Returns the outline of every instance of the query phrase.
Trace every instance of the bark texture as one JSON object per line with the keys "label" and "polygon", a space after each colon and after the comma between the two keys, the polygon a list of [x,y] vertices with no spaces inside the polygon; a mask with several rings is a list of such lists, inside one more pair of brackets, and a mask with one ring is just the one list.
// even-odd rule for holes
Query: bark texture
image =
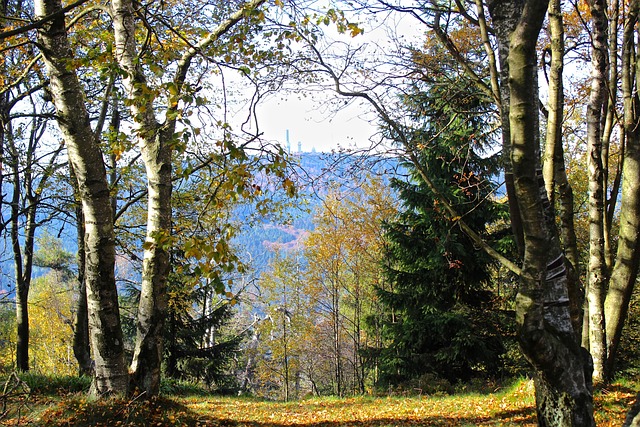
{"label": "bark texture", "polygon": [[[128,385],[128,373],[124,358],[124,349],[114,272],[115,260],[115,236],[105,167],[98,141],[92,131],[81,87],[76,74],[69,65],[72,54],[67,37],[64,15],[60,14],[38,31],[38,39],[50,80],[50,89],[57,112],[58,124],[67,146],[68,154],[77,178],[78,190],[82,201],[85,224],[85,239],[86,261],[85,274],[91,345],[95,368],[93,392],[100,395],[111,394],[126,394]],[[40,17],[51,15],[61,10],[61,0],[36,0],[35,5],[36,14]]]}
{"label": "bark texture", "polygon": [[[134,34],[136,25],[133,0],[113,0],[112,8],[116,58],[124,73],[123,83],[126,89],[131,112],[136,126],[136,133],[146,169],[148,192],[148,213],[140,301],[138,312],[136,343],[131,367],[133,386],[150,396],[156,395],[159,391],[162,356],[162,330],[167,311],[166,292],[166,280],[170,269],[169,254],[171,243],[171,230],[172,156],[175,143],[175,135],[178,100],[177,96],[170,97],[166,110],[166,121],[162,123],[156,118],[154,101],[149,95],[151,91],[140,63]],[[177,64],[174,80],[177,91],[181,92],[193,58],[216,41],[231,28],[247,16],[247,12],[262,5],[266,0],[254,0],[241,7],[197,44],[186,49]]]}
{"label": "bark texture", "polygon": [[523,353],[535,369],[536,396],[538,424],[542,426],[594,426],[589,366],[586,362],[584,353],[577,343],[570,316],[566,269],[545,189],[541,171],[537,168],[539,157],[536,134],[540,133],[535,118],[538,114],[536,43],[547,9],[548,1],[529,0],[525,2],[501,2],[515,7],[521,6],[518,24],[510,36],[509,65],[511,152],[516,194],[523,224],[525,251],[521,283],[516,303],[516,315],[519,329],[518,334]]}
{"label": "bark texture", "polygon": [[574,222],[574,204],[573,191],[567,176],[564,159],[564,151],[562,143],[562,125],[564,113],[563,75],[564,55],[564,28],[560,0],[550,0],[549,5],[549,27],[551,35],[551,64],[549,74],[549,93],[547,127],[543,168],[543,173],[547,194],[552,212],[556,205],[555,193],[558,194],[557,203],[560,222],[560,235],[567,263],[567,275],[572,323],[577,336],[581,336],[582,318],[582,307],[584,299],[584,294],[577,269],[579,260]]}
{"label": "bark texture", "polygon": [[509,206],[512,229],[517,248],[521,258],[524,254],[524,247],[523,226],[521,222],[520,208],[517,201],[511,158],[510,105],[509,72],[509,63],[508,59],[510,47],[510,36],[515,29],[522,9],[523,0],[510,1],[492,0],[486,0],[495,29],[495,33],[498,41],[498,55],[500,66],[500,100],[502,127],[502,151],[504,167],[505,183]]}
{"label": "bark texture", "polygon": [[602,113],[607,94],[606,84],[607,74],[607,24],[605,0],[589,0],[593,24],[592,35],[592,54],[591,91],[587,111],[588,170],[589,184],[589,252],[587,294],[589,318],[589,346],[594,362],[594,380],[599,382],[603,380],[606,355],[605,321],[604,314],[604,300],[607,272],[605,255],[604,216],[604,173],[602,155]]}
{"label": "bark texture", "polygon": [[619,232],[617,253],[605,302],[607,358],[605,369],[606,377],[610,378],[614,372],[616,355],[638,272],[640,261],[640,127],[640,101],[637,93],[638,81],[634,81],[634,76],[638,79],[638,54],[634,41],[640,6],[639,0],[635,0],[630,3],[623,34],[622,73],[621,71],[624,115],[624,127],[626,146],[623,162],[624,178],[622,185]]}
{"label": "bark texture", "polygon": [[73,341],[72,345],[74,354],[78,363],[78,371],[79,375],[92,375],[93,371],[90,349],[87,297],[85,277],[85,259],[86,255],[85,246],[84,217],[82,211],[82,205],[77,188],[77,179],[72,166],[70,166],[70,176],[74,190],[74,194],[76,198],[76,219],[77,241],[78,246],[77,259],[78,272],[77,281],[77,293],[78,297],[75,309],[75,316],[73,320]]}
{"label": "bark texture", "polygon": [[137,60],[137,49],[135,41],[135,27],[133,2],[129,0],[113,0],[112,9],[117,62],[125,73],[123,80],[130,103],[140,147],[146,170],[148,198],[147,227],[144,251],[141,291],[138,313],[136,341],[131,369],[133,386],[151,396],[159,393],[162,356],[162,330],[166,313],[166,279],[169,272],[169,257],[171,221],[171,153],[175,122],[170,121],[165,126],[161,126],[154,114],[153,98],[149,96],[148,86],[143,72]]}

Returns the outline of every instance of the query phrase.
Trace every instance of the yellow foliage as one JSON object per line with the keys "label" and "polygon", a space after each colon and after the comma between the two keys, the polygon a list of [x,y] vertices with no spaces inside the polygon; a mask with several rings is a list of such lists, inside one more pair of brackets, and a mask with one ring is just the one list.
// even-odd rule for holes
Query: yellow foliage
{"label": "yellow foliage", "polygon": [[17,333],[15,321],[15,310],[13,305],[2,305],[0,313],[0,370],[3,372],[8,372],[13,370],[15,366],[16,350]]}
{"label": "yellow foliage", "polygon": [[74,306],[71,288],[59,273],[53,272],[34,280],[32,286],[29,299],[30,355],[30,365],[32,369],[46,374],[67,375],[74,375],[77,371],[77,363],[73,353],[72,310]]}

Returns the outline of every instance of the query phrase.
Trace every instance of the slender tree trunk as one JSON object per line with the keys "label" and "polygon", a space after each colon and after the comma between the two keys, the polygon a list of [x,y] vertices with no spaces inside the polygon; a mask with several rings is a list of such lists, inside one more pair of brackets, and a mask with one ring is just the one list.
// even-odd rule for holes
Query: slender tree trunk
{"label": "slender tree trunk", "polygon": [[579,258],[574,223],[574,206],[573,191],[566,173],[562,140],[562,129],[564,100],[563,89],[564,29],[560,0],[551,0],[549,4],[549,24],[551,35],[551,65],[549,75],[549,88],[548,117],[543,169],[543,175],[551,209],[555,207],[555,193],[558,192],[558,210],[560,221],[560,233],[568,268],[567,277],[569,289],[570,306],[572,323],[578,337],[580,337],[582,326],[582,308],[584,300],[584,291],[581,285],[578,270],[578,262]]}
{"label": "slender tree trunk", "polygon": [[13,192],[11,204],[11,244],[13,252],[14,270],[16,285],[16,323],[17,329],[16,352],[16,369],[23,372],[29,370],[29,331],[28,298],[31,279],[31,272],[27,275],[28,266],[30,263],[26,253],[23,256],[20,238],[20,231],[22,228],[20,224],[21,207],[20,198],[22,192],[22,183],[20,171],[20,159],[11,134],[10,129],[8,140],[8,146],[11,158],[11,163],[13,186]]}
{"label": "slender tree trunk", "polygon": [[29,327],[28,304],[28,293],[22,285],[20,290],[16,291],[16,324],[17,328],[16,351],[16,368],[18,371],[25,372],[29,370]]}
{"label": "slender tree trunk", "polygon": [[[134,385],[151,396],[157,394],[159,390],[162,355],[162,328],[167,309],[166,296],[166,279],[169,272],[169,252],[171,241],[172,154],[175,134],[178,100],[177,95],[169,99],[164,125],[160,124],[154,113],[156,106],[148,95],[150,91],[139,61],[135,38],[134,6],[132,0],[113,0],[112,8],[116,58],[120,66],[125,72],[123,83],[126,89],[131,111],[136,127],[147,176],[148,202],[147,232],[145,241],[140,304],[138,308],[138,322],[135,351],[131,367]],[[178,62],[174,82],[179,93],[182,89],[193,57],[216,41],[222,35],[246,16],[246,11],[259,7],[266,0],[253,0],[243,6],[198,43],[196,47],[189,47]]]}
{"label": "slender tree trunk", "polygon": [[607,275],[605,251],[604,222],[604,202],[605,198],[602,153],[602,113],[606,98],[607,46],[607,24],[605,0],[589,0],[593,23],[592,35],[592,75],[591,92],[587,110],[588,169],[589,174],[589,253],[587,295],[589,310],[589,347],[593,358],[594,368],[593,376],[595,381],[602,381],[604,374],[604,363],[606,359],[606,346],[604,304],[605,287],[607,282]]}
{"label": "slender tree trunk", "polygon": [[290,375],[289,352],[287,326],[287,312],[286,299],[285,301],[284,310],[282,314],[283,330],[283,356],[284,378],[285,400],[287,403],[290,399]]}
{"label": "slender tree trunk", "polygon": [[125,72],[123,82],[128,94],[132,112],[137,128],[142,155],[146,169],[148,198],[147,231],[144,247],[141,293],[138,311],[137,332],[133,360],[131,366],[133,385],[150,396],[156,395],[159,391],[162,356],[162,329],[166,311],[166,279],[169,272],[169,258],[171,219],[171,195],[172,191],[171,174],[171,142],[174,134],[175,122],[169,120],[169,126],[162,127],[155,117],[153,101],[144,92],[147,87],[146,79],[136,59],[135,26],[132,0],[114,0],[112,4],[113,12],[113,22],[117,61]]}
{"label": "slender tree trunk", "polygon": [[604,200],[604,213],[603,217],[604,239],[605,269],[610,272],[613,265],[611,242],[611,235],[612,217],[607,214],[611,209],[611,204],[616,205],[618,193],[614,185],[611,197],[607,197],[609,185],[609,158],[611,138],[616,122],[616,115],[617,89],[619,80],[618,69],[618,39],[619,5],[618,0],[614,0],[610,2],[609,14],[609,28],[614,29],[609,34],[608,65],[609,76],[606,100],[606,108],[603,123],[602,151],[603,171],[603,185],[605,189]]}
{"label": "slender tree trunk", "polygon": [[[583,353],[577,343],[571,321],[564,260],[540,171],[538,173],[539,155],[536,136],[539,131],[535,118],[538,114],[538,97],[535,80],[537,70],[536,44],[549,1],[529,0],[523,3],[518,24],[510,37],[509,64],[511,151],[517,198],[520,208],[524,233],[525,253],[521,283],[516,303],[516,316],[519,329],[518,335],[523,353],[535,369],[536,397],[538,424],[542,426],[594,426],[591,388],[589,383],[590,373]],[[515,8],[519,6],[516,2],[504,2]]]}
{"label": "slender tree trunk", "polygon": [[[171,150],[166,139],[164,143],[158,141],[151,146],[144,144],[143,151],[147,172],[148,186],[148,209],[147,232],[143,263],[141,294],[138,309],[138,323],[135,349],[131,368],[134,375],[134,384],[151,395],[156,395],[159,390],[160,372],[162,360],[162,330],[167,308],[166,295],[166,279],[169,272],[169,241],[171,225]],[[163,138],[164,131],[160,131],[159,139]]]}
{"label": "slender tree trunk", "polygon": [[73,348],[74,354],[78,363],[78,369],[79,375],[92,375],[93,371],[90,347],[87,297],[85,275],[86,256],[85,245],[85,231],[84,218],[82,210],[82,204],[77,186],[77,178],[73,170],[73,166],[70,163],[70,178],[74,189],[77,237],[78,250],[77,255],[77,264],[78,270],[77,283],[78,289],[77,294],[78,298],[76,304],[74,322]]}
{"label": "slender tree trunk", "polygon": [[622,75],[622,84],[624,119],[624,131],[626,138],[626,147],[623,161],[624,179],[622,183],[622,194],[620,210],[620,223],[617,253],[605,302],[606,333],[607,341],[607,356],[605,370],[605,378],[610,379],[614,373],[616,355],[623,328],[627,315],[631,297],[638,274],[640,259],[640,178],[640,125],[640,101],[637,94],[638,82],[639,76],[637,72],[639,64],[634,40],[640,7],[640,2],[635,0],[630,3],[623,34]]}
{"label": "slender tree trunk", "polygon": [[[124,358],[124,348],[114,271],[115,263],[115,236],[105,167],[98,141],[92,131],[84,100],[84,94],[75,73],[68,65],[72,55],[66,32],[64,15],[61,14],[39,30],[38,39],[50,79],[50,88],[58,119],[58,124],[67,146],[69,159],[77,176],[78,190],[81,196],[85,221],[85,236],[86,266],[85,273],[92,353],[95,361],[95,375],[92,389],[95,394],[126,394],[128,384],[128,373]],[[51,15],[61,10],[61,0],[35,0],[36,15],[40,17]]]}
{"label": "slender tree trunk", "polygon": [[332,317],[334,341],[335,378],[336,384],[336,392],[337,396],[342,397],[343,393],[343,384],[342,380],[343,376],[342,369],[342,362],[341,353],[342,349],[340,333],[340,304],[338,280],[338,272],[337,267],[334,272],[334,276],[331,280],[332,306]]}
{"label": "slender tree trunk", "polygon": [[486,0],[495,27],[495,31],[498,42],[498,55],[500,66],[500,86],[501,110],[502,152],[504,168],[505,184],[508,199],[512,229],[517,248],[521,259],[524,254],[524,244],[523,227],[521,220],[520,208],[517,201],[514,178],[512,167],[511,156],[510,105],[509,74],[509,63],[508,59],[510,47],[510,37],[518,21],[518,8],[511,5],[512,2],[499,0]]}

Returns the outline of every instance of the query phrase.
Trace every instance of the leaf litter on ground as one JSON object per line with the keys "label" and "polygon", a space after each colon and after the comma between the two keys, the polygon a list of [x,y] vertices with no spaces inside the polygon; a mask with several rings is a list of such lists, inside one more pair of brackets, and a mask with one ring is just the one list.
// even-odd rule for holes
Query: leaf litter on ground
{"label": "leaf litter on ground", "polygon": [[[172,396],[155,398],[150,400],[134,399],[90,399],[84,394],[70,394],[56,399],[35,397],[31,403],[23,406],[21,412],[0,419],[0,425],[41,426],[205,426],[337,427],[341,426],[358,427],[461,426],[536,426],[532,381],[523,380],[512,388],[494,393],[444,396],[386,397],[313,398],[289,402],[278,402],[248,398],[205,396]],[[597,426],[621,426],[627,410],[635,399],[636,391],[629,386],[617,384],[598,391],[595,400]]]}

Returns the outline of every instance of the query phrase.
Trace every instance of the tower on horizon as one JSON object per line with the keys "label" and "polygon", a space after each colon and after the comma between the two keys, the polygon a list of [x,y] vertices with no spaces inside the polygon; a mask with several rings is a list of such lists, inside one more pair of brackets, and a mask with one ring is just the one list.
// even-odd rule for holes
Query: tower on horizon
{"label": "tower on horizon", "polygon": [[286,135],[287,153],[290,154],[291,154],[291,146],[289,136],[289,129],[286,129]]}

